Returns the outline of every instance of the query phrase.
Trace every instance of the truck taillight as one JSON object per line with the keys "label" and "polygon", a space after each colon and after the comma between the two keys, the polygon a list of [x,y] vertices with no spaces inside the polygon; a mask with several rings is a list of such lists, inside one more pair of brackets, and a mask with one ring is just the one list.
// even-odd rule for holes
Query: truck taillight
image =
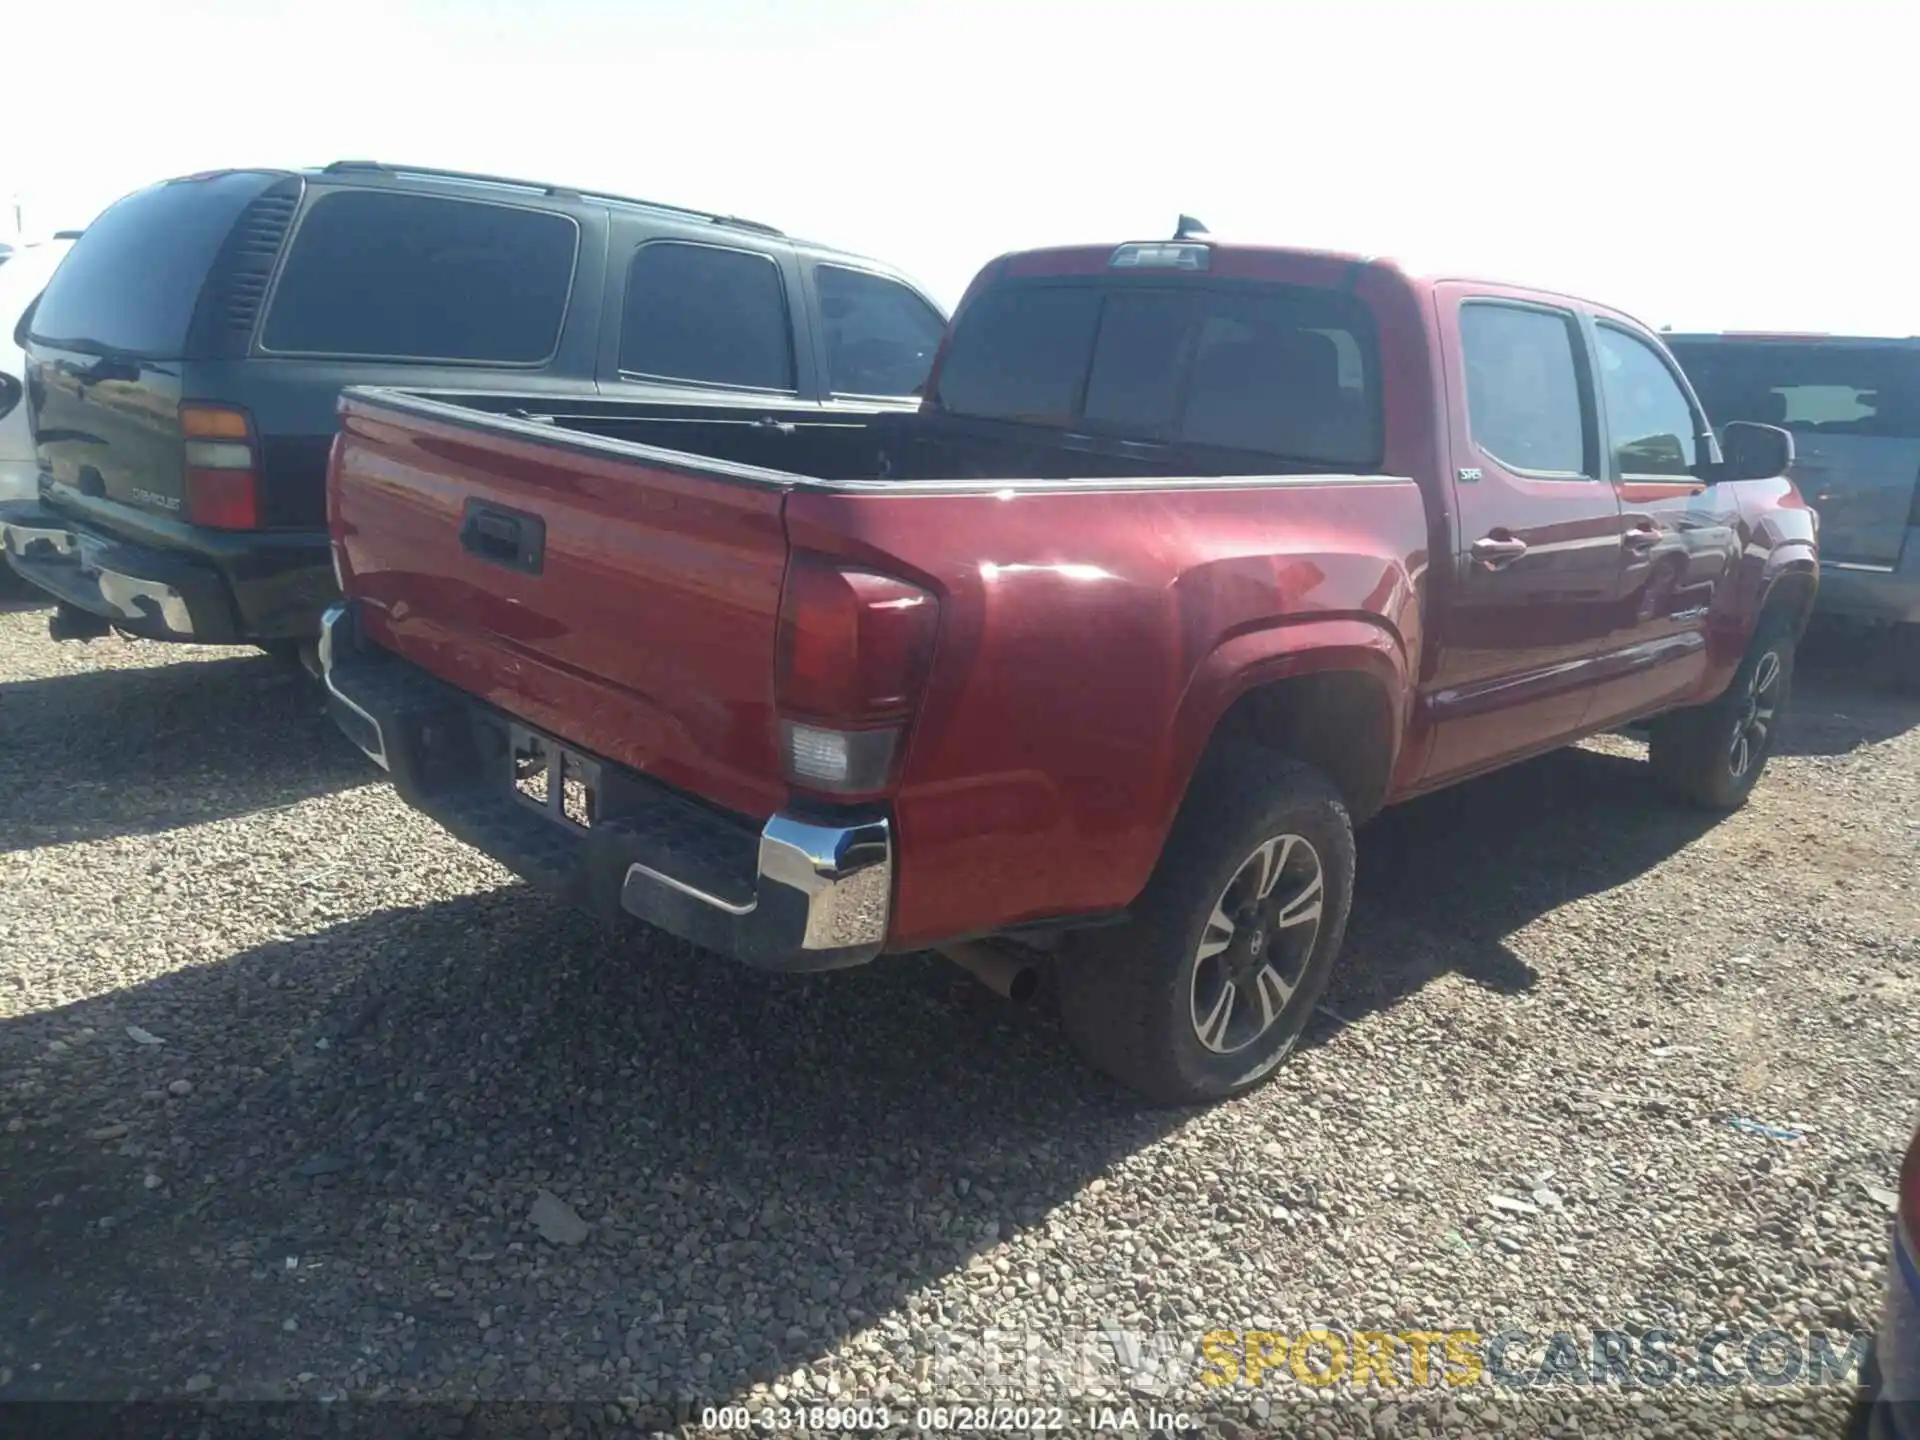
{"label": "truck taillight", "polygon": [[260,517],[257,480],[258,452],[248,413],[233,407],[187,403],[180,406],[179,417],[185,441],[184,512],[189,523],[212,528],[240,530],[259,529]]}
{"label": "truck taillight", "polygon": [[797,552],[789,561],[781,607],[776,683],[782,757],[791,784],[837,795],[862,795],[883,791],[894,778],[903,736],[929,670],[939,609],[934,595],[905,581],[815,555]]}

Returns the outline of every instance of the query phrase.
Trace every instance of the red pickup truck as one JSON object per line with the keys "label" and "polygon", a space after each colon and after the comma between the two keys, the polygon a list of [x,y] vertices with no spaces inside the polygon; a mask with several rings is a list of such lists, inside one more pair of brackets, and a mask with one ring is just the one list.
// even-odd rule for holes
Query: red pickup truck
{"label": "red pickup truck", "polygon": [[1740,805],[1765,763],[1817,579],[1816,519],[1786,479],[1791,437],[1768,425],[1712,426],[1658,338],[1615,310],[1511,286],[1413,278],[1381,260],[1188,239],[1008,254],[976,277],[942,344],[916,415],[789,417],[691,434],[614,406],[346,391],[331,465],[330,525],[344,601],[325,618],[324,677],[336,719],[414,805],[524,876],[610,918],[634,917],[758,967],[815,971],[933,947],[1006,984],[1003,938],[1046,956],[1069,1033],[1092,1061],[1159,1102],[1217,1099],[1259,1083],[1296,1043],[1341,946],[1355,873],[1352,826],[1389,804],[1630,722],[1651,721],[1651,770],[1684,798],[1719,809]]}

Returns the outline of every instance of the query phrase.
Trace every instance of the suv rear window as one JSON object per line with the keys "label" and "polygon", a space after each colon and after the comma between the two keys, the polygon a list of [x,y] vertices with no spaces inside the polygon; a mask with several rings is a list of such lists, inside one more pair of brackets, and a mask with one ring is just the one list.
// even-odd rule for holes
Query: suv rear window
{"label": "suv rear window", "polygon": [[537,365],[556,349],[574,274],[579,229],[569,216],[491,203],[395,192],[338,191],[318,197],[300,223],[274,294],[261,341],[274,352]]}
{"label": "suv rear window", "polygon": [[206,276],[223,242],[244,208],[277,177],[255,172],[231,172],[206,178],[168,181],[125,197],[100,215],[75,243],[44,292],[29,328],[33,339],[77,349],[164,358],[184,356],[190,323]]}
{"label": "suv rear window", "polygon": [[1800,433],[1860,435],[1910,439],[1920,437],[1920,345],[1675,340],[1670,345],[1714,425],[1737,420],[1778,425]]}
{"label": "suv rear window", "polygon": [[1265,453],[1308,462],[1365,468],[1378,463],[1381,448],[1371,319],[1361,302],[1333,292],[1282,287],[1171,287],[1046,285],[1009,286],[980,296],[958,323],[938,385],[939,406],[954,414],[1076,428],[1128,437]]}

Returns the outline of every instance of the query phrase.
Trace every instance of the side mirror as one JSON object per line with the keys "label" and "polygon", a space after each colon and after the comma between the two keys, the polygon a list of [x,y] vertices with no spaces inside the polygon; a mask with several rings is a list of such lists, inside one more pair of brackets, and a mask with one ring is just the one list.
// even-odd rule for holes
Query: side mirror
{"label": "side mirror", "polygon": [[1721,435],[1722,463],[1715,478],[1727,481],[1759,480],[1784,476],[1793,465],[1795,450],[1792,434],[1782,427],[1750,422],[1729,422],[1723,426]]}
{"label": "side mirror", "polygon": [[21,381],[12,375],[0,373],[0,418],[4,418],[12,412],[22,399],[23,389]]}

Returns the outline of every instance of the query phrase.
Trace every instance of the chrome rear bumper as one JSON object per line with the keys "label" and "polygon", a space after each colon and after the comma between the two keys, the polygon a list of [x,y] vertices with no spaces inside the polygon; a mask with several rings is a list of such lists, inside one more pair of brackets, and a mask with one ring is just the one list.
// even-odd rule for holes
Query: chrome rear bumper
{"label": "chrome rear bumper", "polygon": [[20,575],[62,600],[118,623],[126,623],[152,635],[156,626],[165,633],[154,638],[192,640],[197,632],[189,602],[184,590],[164,580],[136,573],[129,561],[116,559],[116,548],[93,540],[84,533],[47,519],[22,520],[0,517],[0,542],[8,561]]}
{"label": "chrome rear bumper", "polygon": [[585,756],[605,786],[590,828],[568,822],[558,808],[531,805],[512,789],[510,747],[495,739],[520,723],[447,686],[398,656],[362,642],[354,606],[346,602],[324,612],[318,653],[330,709],[343,734],[391,776],[403,799],[522,876],[599,914],[622,913],[759,968],[813,972],[863,963],[880,954],[887,939],[894,867],[891,825],[884,813],[823,817],[777,812],[755,831],[750,821],[715,810],[600,757]]}

